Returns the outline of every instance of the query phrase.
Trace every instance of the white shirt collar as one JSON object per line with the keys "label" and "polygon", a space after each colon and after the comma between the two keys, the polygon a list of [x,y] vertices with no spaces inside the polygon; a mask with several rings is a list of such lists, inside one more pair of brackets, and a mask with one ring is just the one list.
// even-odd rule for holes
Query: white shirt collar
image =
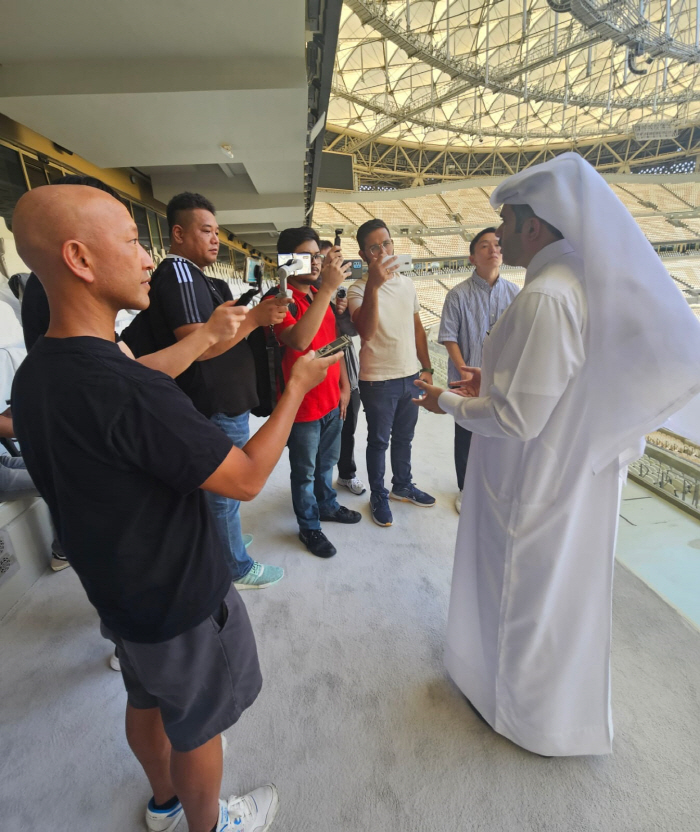
{"label": "white shirt collar", "polygon": [[573,253],[574,249],[566,239],[561,239],[549,244],[538,252],[533,258],[527,268],[525,280],[526,283],[539,273],[549,262],[564,255]]}

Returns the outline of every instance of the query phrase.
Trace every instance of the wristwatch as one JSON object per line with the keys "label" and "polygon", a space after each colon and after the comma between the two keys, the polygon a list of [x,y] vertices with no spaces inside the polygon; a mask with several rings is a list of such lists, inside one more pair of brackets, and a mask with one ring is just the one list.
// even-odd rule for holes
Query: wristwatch
{"label": "wristwatch", "polygon": [[419,371],[419,375],[422,373],[428,373],[432,375],[434,374],[434,369],[432,368],[424,368],[424,367]]}

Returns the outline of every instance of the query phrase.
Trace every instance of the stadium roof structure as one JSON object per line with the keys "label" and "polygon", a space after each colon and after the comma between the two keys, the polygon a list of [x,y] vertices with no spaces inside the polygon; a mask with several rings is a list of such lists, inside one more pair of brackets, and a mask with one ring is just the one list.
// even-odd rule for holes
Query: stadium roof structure
{"label": "stadium roof structure", "polygon": [[699,0],[387,0],[344,0],[326,132],[326,149],[354,154],[359,188],[408,187],[470,176],[507,174],[567,149],[576,149],[603,171],[628,172],[655,165],[677,172],[694,170],[696,153],[700,153],[700,88],[698,80],[700,53]]}

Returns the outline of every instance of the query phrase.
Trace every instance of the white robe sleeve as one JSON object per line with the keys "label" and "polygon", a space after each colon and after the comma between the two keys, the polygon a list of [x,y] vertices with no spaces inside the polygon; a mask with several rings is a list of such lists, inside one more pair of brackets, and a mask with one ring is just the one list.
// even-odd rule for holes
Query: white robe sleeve
{"label": "white robe sleeve", "polygon": [[537,437],[544,427],[573,376],[579,371],[585,359],[581,329],[582,325],[574,312],[562,300],[541,292],[530,292],[520,298],[518,308],[500,324],[507,327],[506,332],[493,333],[500,343],[493,370],[493,382],[479,397],[465,398],[451,392],[442,393],[438,402],[444,411],[451,414],[459,425],[479,435],[498,438],[510,437],[526,441]]}

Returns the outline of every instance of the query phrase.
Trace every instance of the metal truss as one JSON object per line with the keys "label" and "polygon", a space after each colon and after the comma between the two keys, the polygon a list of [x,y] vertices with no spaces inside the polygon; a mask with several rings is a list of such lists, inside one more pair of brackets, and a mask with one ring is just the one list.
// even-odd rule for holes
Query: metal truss
{"label": "metal truss", "polygon": [[604,39],[633,48],[633,54],[638,56],[645,54],[652,58],[667,58],[686,63],[700,63],[700,52],[697,25],[694,46],[671,37],[672,2],[667,1],[666,26],[665,32],[649,22],[644,13],[644,2],[633,2],[629,0],[618,0],[614,3],[607,0],[568,0],[561,4],[561,11],[568,11],[588,29],[599,33]]}
{"label": "metal truss", "polygon": [[[475,117],[460,125],[420,116],[418,108],[393,108],[388,104],[380,105],[375,100],[350,93],[334,83],[332,93],[375,113],[386,116],[370,134],[356,137],[347,147],[347,152],[357,151],[399,123],[411,122],[433,130],[441,130],[458,135],[477,137],[486,136],[516,140],[537,138],[548,139],[554,138],[576,140],[584,137],[588,131],[599,137],[603,135],[619,135],[619,127],[613,126],[606,131],[599,128],[585,128],[578,131],[561,129],[555,131],[540,129],[529,129],[525,126],[502,129],[482,126],[481,117]],[[545,91],[542,83],[529,88],[536,93],[528,95],[528,100],[545,101],[588,108],[621,109],[633,110],[646,107],[664,107],[670,105],[681,105],[694,101],[700,101],[700,90],[689,89],[660,97],[656,93],[623,99],[611,100],[607,94],[595,96],[573,93],[565,89]],[[439,99],[431,100],[430,107],[443,103],[449,97],[440,95]],[[522,95],[522,88],[512,94]],[[539,88],[542,94],[537,94]]]}
{"label": "metal truss", "polygon": [[[553,142],[547,145],[533,148],[516,146],[480,149],[476,146],[470,149],[423,147],[385,140],[371,142],[355,151],[355,169],[358,189],[396,189],[476,177],[509,175],[552,158],[566,151],[575,150],[601,172],[627,173],[657,165],[667,166],[670,173],[684,161],[695,160],[700,151],[700,126],[683,129],[676,139],[638,141],[630,137],[619,137],[569,143]],[[354,137],[345,133],[339,133],[328,130],[325,136],[326,149],[338,152],[350,152]]]}
{"label": "metal truss", "polygon": [[[592,30],[572,20],[559,37],[523,50],[524,58],[521,62],[489,65],[487,50],[483,64],[450,56],[442,45],[435,45],[429,38],[409,31],[387,13],[385,6],[366,0],[345,0],[347,6],[367,25],[402,49],[409,57],[418,59],[454,79],[403,107],[379,102],[376,97],[360,96],[335,82],[332,93],[383,117],[369,134],[358,136],[348,145],[347,152],[356,152],[400,123],[410,123],[459,135],[490,136],[501,138],[553,138],[552,130],[528,130],[523,126],[507,129],[482,127],[480,116],[458,126],[421,115],[475,88],[485,88],[527,101],[553,103],[568,106],[631,111],[647,107],[655,110],[674,105],[681,106],[700,99],[700,91],[685,89],[674,93],[653,91],[646,95],[612,96],[609,91],[596,94],[578,93],[570,89],[568,82],[557,90],[546,80],[528,83],[528,73],[559,61],[568,55],[596,45],[617,32],[626,32],[625,38],[614,41],[622,45],[632,44],[631,36],[635,34],[634,48],[637,55],[642,43],[648,46],[654,57],[667,55],[691,63],[700,60],[700,50],[678,42],[668,36],[660,40],[649,25],[643,26],[637,19],[641,13],[627,13],[627,3],[619,3],[616,13],[611,12],[608,4],[600,10],[592,0],[573,0],[589,27],[595,12],[602,21]],[[557,130],[557,138],[576,140],[586,134],[580,129],[577,136],[572,131]],[[619,133],[618,126],[602,132],[599,127],[594,130],[597,136]]]}
{"label": "metal truss", "polygon": [[[355,12],[363,24],[370,26],[402,49],[409,57],[418,59],[452,77],[452,82],[402,108],[382,107],[370,99],[352,94],[336,84],[333,88],[333,93],[368,109],[387,116],[369,135],[356,138],[351,153],[380,136],[397,124],[409,121],[428,127],[462,133],[475,133],[476,129],[460,128],[430,119],[419,119],[420,114],[477,87],[489,86],[492,90],[531,100],[564,102],[564,93],[552,92],[553,97],[547,97],[542,84],[528,88],[527,80],[520,84],[509,83],[514,79],[525,75],[530,71],[560,60],[568,54],[579,51],[602,41],[602,36],[584,31],[582,27],[575,31],[571,27],[558,43],[546,43],[529,50],[525,61],[514,64],[510,62],[504,66],[489,66],[487,60],[483,66],[468,60],[450,57],[442,46],[434,45],[430,39],[407,30],[386,13],[385,7],[377,3],[360,0],[345,0],[345,4]],[[609,103],[606,96],[604,106]]]}

